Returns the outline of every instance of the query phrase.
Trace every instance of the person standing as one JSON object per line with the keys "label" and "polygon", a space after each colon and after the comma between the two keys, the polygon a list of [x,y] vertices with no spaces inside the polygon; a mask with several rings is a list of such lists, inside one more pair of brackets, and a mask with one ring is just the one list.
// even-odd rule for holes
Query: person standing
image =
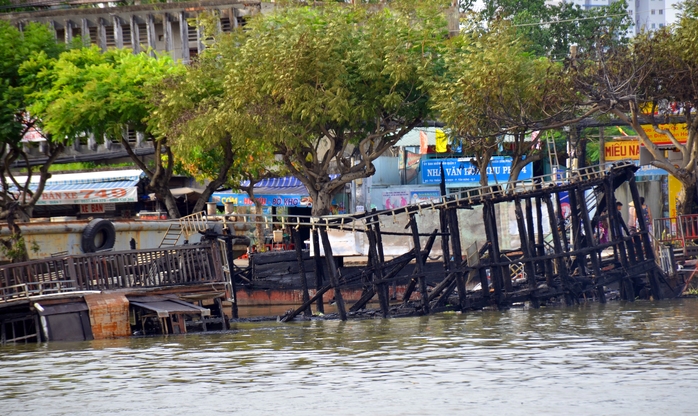
{"label": "person standing", "polygon": [[641,212],[645,222],[648,231],[651,236],[653,236],[653,224],[651,212],[649,208],[645,203],[645,201],[644,197],[640,197],[641,207]]}
{"label": "person standing", "polygon": [[636,209],[634,205],[634,201],[630,201],[629,204],[628,215],[629,213],[628,220],[628,227],[630,234],[633,234],[637,232],[637,213]]}
{"label": "person standing", "polygon": [[640,197],[640,202],[641,204],[639,213],[632,200],[629,204],[629,221],[630,229],[631,233],[637,232],[639,225],[639,216],[637,215],[642,215],[650,235],[653,235],[653,230],[652,217],[651,212],[649,208],[645,203],[644,197]]}

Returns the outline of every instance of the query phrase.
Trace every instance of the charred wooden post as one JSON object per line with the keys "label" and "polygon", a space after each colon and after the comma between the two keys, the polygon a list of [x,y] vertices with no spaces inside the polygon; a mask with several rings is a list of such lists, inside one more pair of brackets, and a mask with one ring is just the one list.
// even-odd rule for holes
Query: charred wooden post
{"label": "charred wooden post", "polygon": [[[375,208],[371,211],[375,214],[372,218],[373,224],[373,229],[376,240],[377,248],[378,260],[382,265],[385,261],[385,259],[380,222],[378,215],[375,215],[376,210]],[[381,285],[382,290],[385,292],[384,295],[388,303],[390,298],[389,295],[388,285]],[[397,297],[397,286],[395,281],[393,284],[393,290],[395,298]]]}
{"label": "charred wooden post", "polygon": [[[316,290],[320,290],[323,286],[323,282],[324,272],[321,258],[320,253],[320,245],[318,233],[318,229],[314,226],[311,230],[311,236],[313,244],[314,266]],[[318,297],[317,300],[316,310],[320,313],[324,313],[324,306],[322,297]]]}
{"label": "charred wooden post", "polygon": [[[421,265],[419,266],[415,266],[414,270],[412,274],[413,276],[409,282],[403,295],[403,304],[407,304],[417,285],[419,275],[421,274]],[[427,241],[425,245],[424,254],[424,258],[428,257],[435,240],[437,234],[437,230],[434,230]],[[419,247],[415,247],[414,252],[416,253]]]}
{"label": "charred wooden post", "polygon": [[524,258],[524,267],[527,277],[528,286],[531,292],[529,298],[532,306],[536,309],[540,307],[540,302],[534,293],[537,287],[535,272],[535,267],[532,261],[533,256],[529,244],[525,221],[523,215],[520,198],[515,198],[515,214],[520,235],[521,247]]}
{"label": "charred wooden post", "polygon": [[[443,263],[444,271],[447,272],[451,269],[451,259],[449,243],[449,232],[450,216],[448,212],[445,208],[440,208],[439,211],[440,231],[441,235],[441,245],[443,257]],[[454,247],[454,257],[456,251]]]}
{"label": "charred wooden post", "polygon": [[[580,227],[580,221],[581,221],[577,196],[575,190],[571,189],[568,194],[570,199],[572,234],[572,246],[574,251],[582,250],[583,245]],[[573,263],[579,270],[579,275],[587,275],[586,266],[586,256],[577,254]],[[574,266],[570,272],[574,273]]]}
{"label": "charred wooden post", "polygon": [[[291,232],[292,238],[294,242],[294,246],[296,254],[297,261],[299,266],[299,273],[301,278],[301,282],[302,296],[303,303],[306,303],[310,299],[308,288],[308,284],[304,261],[303,256],[303,249],[302,251],[303,244],[302,239],[299,232],[293,227],[291,227]],[[304,315],[308,316],[312,316],[312,312],[309,306],[304,310]]]}
{"label": "charred wooden post", "polygon": [[338,270],[333,256],[330,242],[328,237],[326,228],[320,228],[319,232],[325,254],[326,261],[330,276],[330,280],[335,292],[335,300],[340,319],[344,321],[347,320],[347,316],[344,302],[339,285]]}
{"label": "charred wooden post", "polygon": [[569,273],[565,259],[565,257],[558,257],[564,253],[560,237],[558,228],[556,225],[557,222],[553,207],[552,201],[550,195],[543,196],[543,198],[547,208],[550,225],[554,251],[556,256],[555,261],[558,274],[562,286],[565,290],[564,300],[567,306],[570,306],[575,302],[569,290],[571,286]]}
{"label": "charred wooden post", "polygon": [[323,287],[316,292],[315,295],[306,302],[305,302],[298,308],[282,317],[281,322],[288,322],[294,318],[303,311],[310,307],[310,305],[318,299],[321,299],[326,292],[330,290],[333,286],[331,284]]}
{"label": "charred wooden post", "polygon": [[[531,255],[536,258],[538,257],[537,253],[536,240],[536,232],[534,222],[532,203],[530,198],[525,198],[525,208],[526,212],[525,219],[527,228],[528,246],[531,251]],[[541,260],[534,262],[534,270],[536,275],[544,275],[544,266]]]}
{"label": "charred wooden post", "polygon": [[389,311],[389,305],[386,291],[384,290],[385,284],[382,283],[383,277],[383,270],[382,266],[383,262],[379,258],[376,235],[371,225],[369,224],[366,232],[369,242],[369,256],[373,269],[373,291],[378,294],[379,302],[382,315],[384,318],[388,317]]}
{"label": "charred wooden post", "polygon": [[[617,254],[622,267],[628,267],[628,260],[627,253],[623,239],[623,227],[625,225],[621,216],[616,208],[616,202],[615,195],[612,188],[612,184],[607,181],[604,185],[604,192],[608,207],[609,228],[611,235],[611,239],[614,243],[614,250]],[[627,234],[627,227],[626,229],[626,236]]]}
{"label": "charred wooden post", "polygon": [[[384,276],[383,280],[387,282],[395,278],[400,271],[414,258],[413,254],[414,250],[413,250],[395,259],[391,260],[391,262],[385,263],[384,266],[394,266],[392,270],[388,274]],[[376,293],[372,285],[363,293],[360,299],[355,304],[350,307],[350,311],[354,312],[364,308],[367,303],[371,300]]]}
{"label": "charred wooden post", "polygon": [[424,257],[422,256],[417,223],[416,222],[415,213],[410,213],[410,225],[412,233],[412,237],[416,255],[416,268],[419,275],[418,280],[420,293],[422,304],[422,310],[424,314],[429,314],[429,304],[426,281],[426,278],[423,273],[424,267]]}
{"label": "charred wooden post", "polygon": [[[448,221],[448,226],[451,236],[451,243],[453,247],[453,253],[458,294],[461,311],[463,311],[470,306],[466,293],[465,277],[462,271],[463,264],[462,251],[460,236],[460,229],[458,225],[457,209],[454,208],[443,211]],[[483,286],[483,292],[487,287]]]}
{"label": "charred wooden post", "polygon": [[552,288],[553,282],[553,276],[552,265],[550,260],[546,258],[544,235],[542,208],[541,197],[536,197],[535,201],[536,205],[536,213],[538,236],[538,254],[543,260],[544,271],[547,285]]}
{"label": "charred wooden post", "polygon": [[[506,306],[506,301],[503,289],[503,282],[506,277],[510,280],[509,273],[503,274],[503,268],[499,264],[501,256],[499,246],[494,203],[490,201],[484,201],[483,206],[483,214],[487,238],[490,243],[488,249],[490,260],[490,273],[495,293],[495,302],[500,309]],[[482,290],[487,290],[484,286]]]}
{"label": "charred wooden post", "polygon": [[[644,215],[642,213],[642,206],[640,202],[640,197],[634,174],[628,180],[629,186],[635,207],[639,211],[637,216],[640,229],[640,244],[638,244],[638,251],[644,251],[646,259],[654,261],[655,259],[655,254],[651,242],[649,234],[649,225],[645,223]],[[662,295],[655,269],[647,273],[647,276],[653,298],[657,300],[661,299]]]}
{"label": "charred wooden post", "polygon": [[[583,188],[579,188],[578,191],[580,200],[584,201],[580,206],[580,209],[585,230],[585,234],[586,244],[588,247],[592,247],[596,245],[593,239],[593,231],[588,209],[586,202],[585,202],[584,192]],[[597,282],[602,277],[598,250],[589,252],[590,257],[594,273],[593,282]]]}
{"label": "charred wooden post", "polygon": [[564,213],[562,207],[561,196],[558,191],[555,196],[557,211],[557,229],[559,233],[562,237],[562,246],[565,252],[569,251],[569,243],[565,223]]}
{"label": "charred wooden post", "polygon": [[644,216],[642,213],[642,205],[640,202],[640,196],[637,187],[634,175],[630,175],[628,182],[634,204],[638,213],[637,217],[640,230],[640,234],[645,255],[648,260],[655,260],[654,251],[650,240],[649,231],[649,225],[645,223]]}

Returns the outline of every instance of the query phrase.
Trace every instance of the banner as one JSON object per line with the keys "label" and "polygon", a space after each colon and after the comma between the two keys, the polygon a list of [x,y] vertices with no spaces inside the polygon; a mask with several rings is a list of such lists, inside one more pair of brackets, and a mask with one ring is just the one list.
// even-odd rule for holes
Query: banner
{"label": "banner", "polygon": [[381,198],[382,209],[394,209],[431,200],[440,200],[440,190],[429,189],[427,190],[386,190],[382,192],[382,200]]}
{"label": "banner", "polygon": [[68,190],[62,191],[44,191],[36,205],[96,204],[103,203],[112,203],[137,202],[137,187],[126,187],[124,188],[96,189]]}
{"label": "banner", "polygon": [[[288,207],[312,207],[312,199],[310,196],[292,195],[284,195],[278,194],[276,195],[259,195],[255,197],[259,199],[263,206]],[[254,201],[250,198],[248,194],[238,194],[217,192],[211,197],[210,202],[217,202],[219,206],[228,203],[232,203],[236,206],[254,206]]]}
{"label": "banner", "polygon": [[[686,144],[688,137],[688,131],[686,123],[678,123],[676,124],[659,124],[658,127],[664,130],[669,130],[677,141],[682,144]],[[662,146],[666,145],[673,146],[673,144],[667,136],[663,134],[655,132],[652,125],[642,125],[641,127],[648,137],[655,145]]]}
{"label": "banner", "polygon": [[[421,165],[422,183],[427,184],[437,184],[441,182],[441,166],[443,165],[445,176],[445,182],[450,185],[458,184],[460,186],[479,186],[480,176],[479,172],[476,166],[470,162],[470,158],[459,158],[457,159],[436,159],[422,160]],[[507,182],[510,176],[512,159],[511,157],[498,156],[492,158],[487,168],[487,173],[489,184],[497,182]],[[518,178],[520,180],[532,179],[532,166],[529,162],[521,171]]]}

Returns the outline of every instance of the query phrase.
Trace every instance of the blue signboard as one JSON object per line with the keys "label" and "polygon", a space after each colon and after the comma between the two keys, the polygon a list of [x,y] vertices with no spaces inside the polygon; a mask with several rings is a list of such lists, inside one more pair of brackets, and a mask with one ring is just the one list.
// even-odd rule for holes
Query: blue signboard
{"label": "blue signboard", "polygon": [[[451,186],[479,186],[480,176],[479,172],[476,166],[470,162],[471,158],[460,158],[456,159],[422,159],[421,166],[422,183],[427,184],[437,184],[441,182],[441,166],[443,166],[445,174],[445,182]],[[508,182],[511,171],[512,157],[500,156],[498,157],[493,157],[487,168],[488,183],[492,184],[496,182]],[[526,180],[532,178],[532,166],[529,162],[521,171],[518,177],[519,180]]]}

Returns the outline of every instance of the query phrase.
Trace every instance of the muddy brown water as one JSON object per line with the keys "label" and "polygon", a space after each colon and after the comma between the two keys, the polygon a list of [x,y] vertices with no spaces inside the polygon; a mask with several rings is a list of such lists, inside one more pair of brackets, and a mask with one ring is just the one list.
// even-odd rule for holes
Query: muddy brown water
{"label": "muddy brown water", "polygon": [[317,321],[282,324],[268,322],[237,324],[230,332],[85,342],[19,345],[0,347],[0,413],[12,415],[321,415],[517,415],[521,414],[552,415],[698,415],[698,298],[656,302],[612,303],[532,310],[484,311],[467,314],[442,314],[425,317],[352,321]]}

